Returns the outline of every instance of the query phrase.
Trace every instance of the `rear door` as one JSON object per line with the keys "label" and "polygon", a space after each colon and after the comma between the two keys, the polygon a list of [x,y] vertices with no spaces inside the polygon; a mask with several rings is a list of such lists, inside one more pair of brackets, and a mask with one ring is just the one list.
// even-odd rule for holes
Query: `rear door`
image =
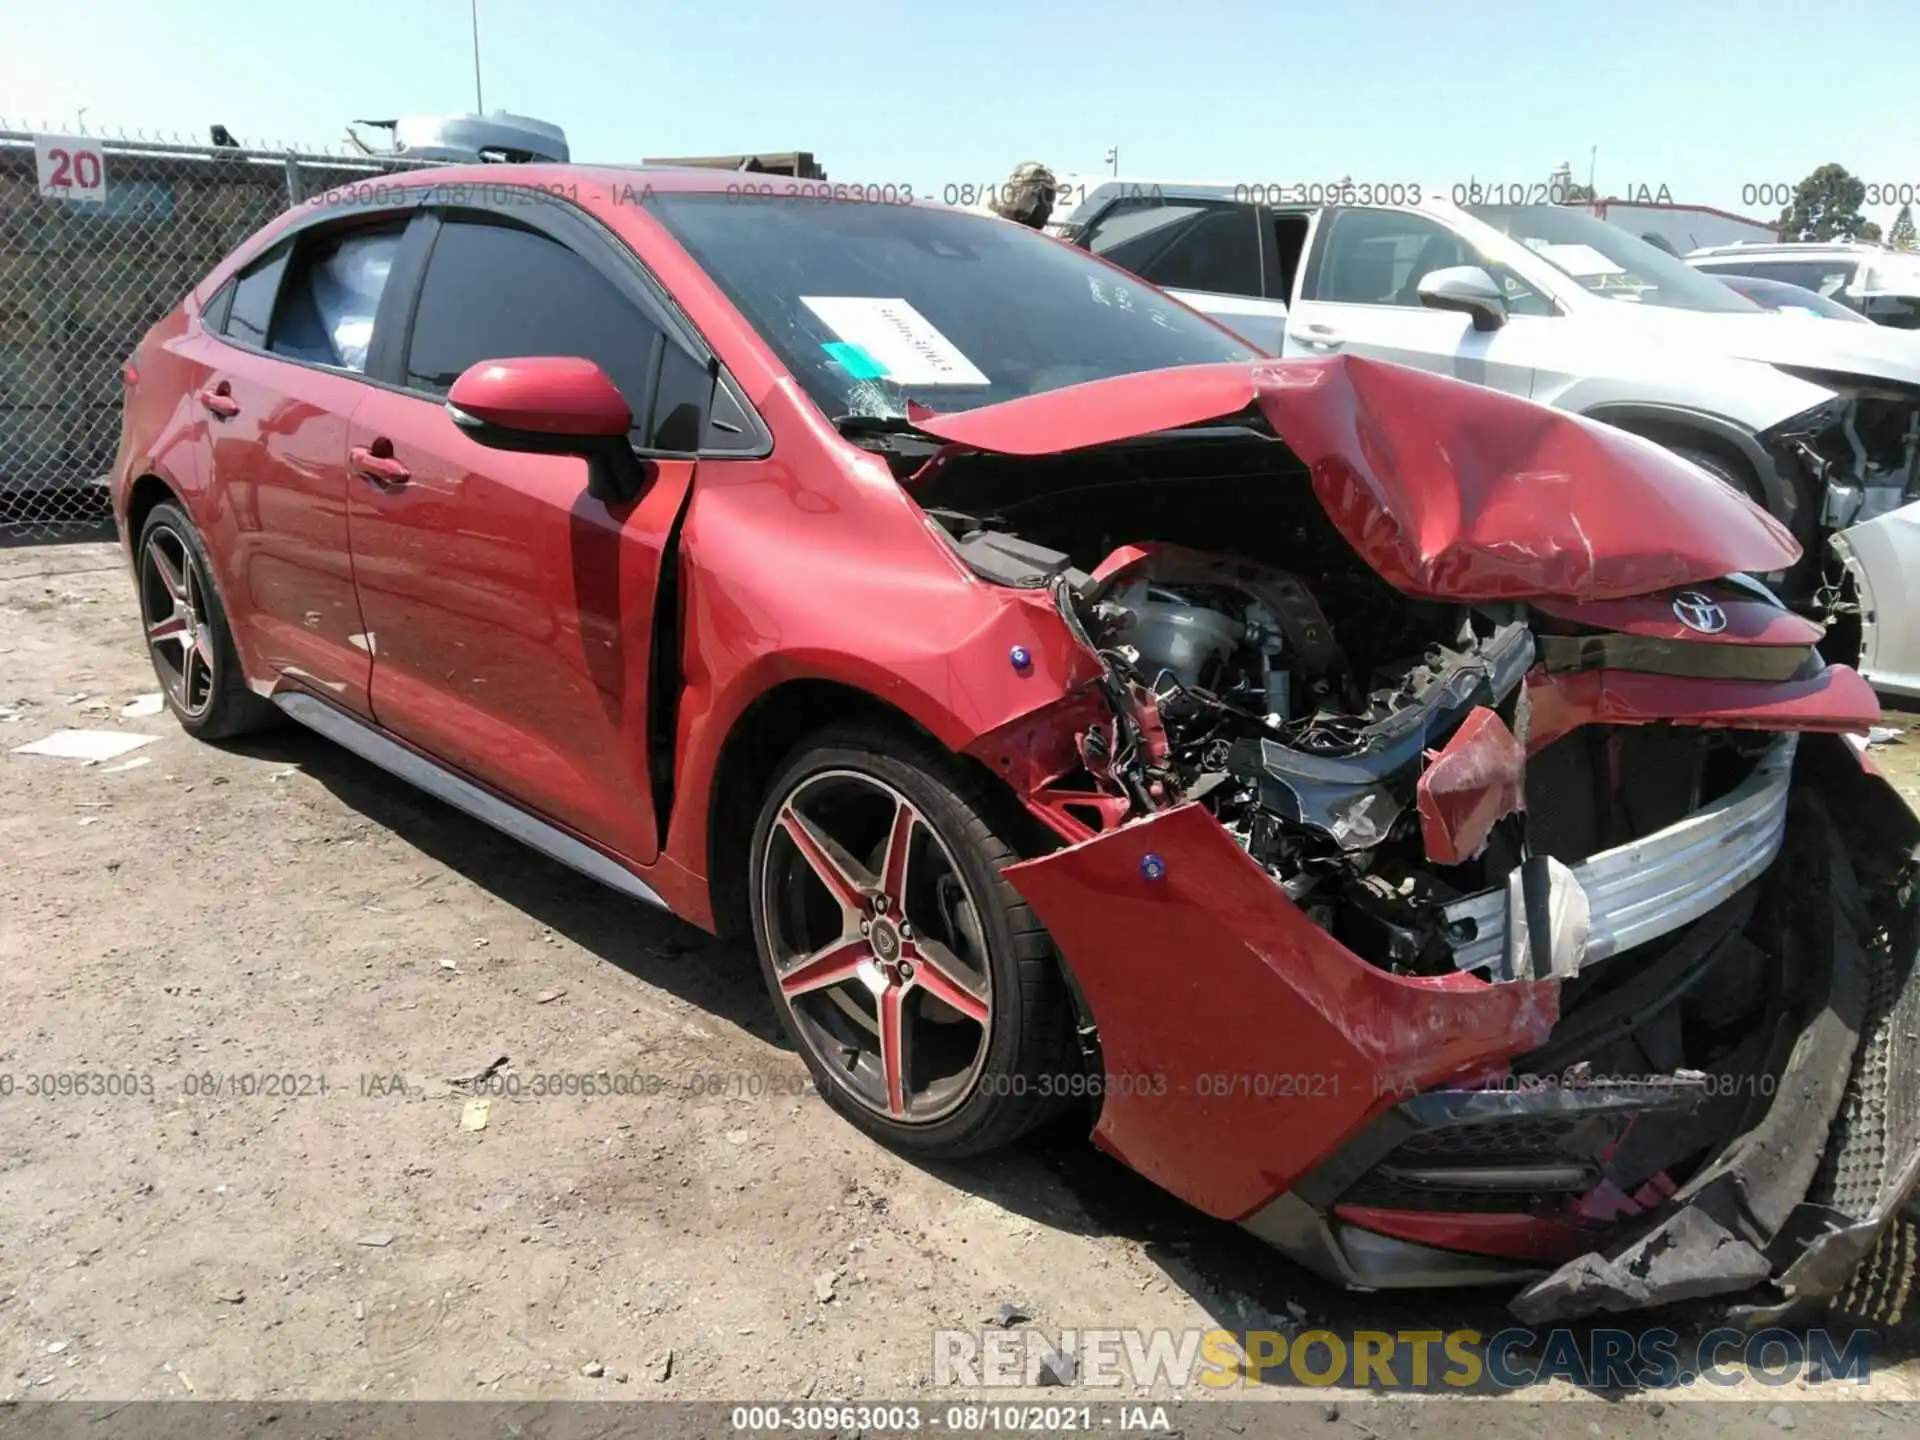
{"label": "rear door", "polygon": [[353,712],[368,714],[371,659],[353,585],[347,518],[348,420],[367,393],[364,373],[386,281],[405,223],[404,215],[373,213],[303,229],[249,265],[218,297],[219,343],[207,347],[211,368],[194,402],[206,412],[216,507],[205,523],[219,535],[212,552],[227,559],[222,592],[238,639],[254,667],[275,672]]}
{"label": "rear door", "polygon": [[[1328,208],[1319,213],[1286,326],[1287,355],[1359,354],[1429,370],[1520,395],[1530,395],[1535,377],[1530,348],[1543,337],[1527,333],[1553,313],[1552,303],[1509,270],[1486,261],[1470,243],[1430,216],[1407,210],[1346,206]],[[1430,309],[1419,301],[1418,282],[1433,270],[1474,264],[1488,270],[1508,299],[1509,321],[1496,331],[1478,331],[1465,313]]]}
{"label": "rear door", "polygon": [[[651,623],[664,552],[690,486],[714,376],[633,255],[571,208],[528,191],[520,205],[424,212],[418,244],[424,259],[410,329],[392,357],[393,372],[355,415],[348,444],[354,470],[348,500],[358,596],[374,651],[371,705],[380,726],[564,827],[637,862],[652,860],[659,845],[647,768]],[[547,355],[596,360],[628,399],[650,483],[634,502],[610,505],[588,495],[586,461],[570,456],[512,453],[480,446],[461,432],[445,412],[444,395],[461,372],[482,360]]]}
{"label": "rear door", "polygon": [[1264,353],[1279,354],[1286,307],[1283,300],[1270,299],[1264,271],[1268,258],[1262,243],[1260,209],[1251,203],[1155,193],[1118,198],[1089,225],[1082,243],[1094,253],[1171,292],[1184,303],[1207,314]]}

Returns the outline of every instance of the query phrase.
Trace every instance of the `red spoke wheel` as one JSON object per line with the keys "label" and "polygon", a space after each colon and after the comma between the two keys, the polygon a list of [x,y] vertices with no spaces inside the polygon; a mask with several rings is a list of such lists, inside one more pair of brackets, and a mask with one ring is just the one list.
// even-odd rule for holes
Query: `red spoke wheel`
{"label": "red spoke wheel", "polygon": [[875,727],[832,728],[802,746],[769,787],[751,850],[753,923],[762,965],[783,1022],[830,1103],[866,1130],[901,1148],[940,1157],[974,1153],[1010,1139],[1050,1111],[1069,1089],[1064,991],[1044,932],[998,871],[1017,857],[985,818],[993,806],[954,759]]}
{"label": "red spoke wheel", "polygon": [[154,670],[168,706],[189,734],[208,741],[238,735],[274,723],[278,712],[247,686],[203,545],[189,518],[176,503],[156,505],[144,521],[135,548],[135,575],[143,628]]}

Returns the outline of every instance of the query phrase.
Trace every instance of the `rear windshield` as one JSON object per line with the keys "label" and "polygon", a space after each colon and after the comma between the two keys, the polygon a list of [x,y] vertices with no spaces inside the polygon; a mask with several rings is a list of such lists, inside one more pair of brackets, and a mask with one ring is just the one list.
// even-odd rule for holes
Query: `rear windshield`
{"label": "rear windshield", "polygon": [[952,210],[915,205],[656,192],[648,203],[670,232],[731,299],[828,416],[904,417],[909,397],[942,412],[968,409],[1122,374],[1200,363],[1251,359],[1257,354],[1228,333],[1151,287],[1061,242],[1011,223]]}

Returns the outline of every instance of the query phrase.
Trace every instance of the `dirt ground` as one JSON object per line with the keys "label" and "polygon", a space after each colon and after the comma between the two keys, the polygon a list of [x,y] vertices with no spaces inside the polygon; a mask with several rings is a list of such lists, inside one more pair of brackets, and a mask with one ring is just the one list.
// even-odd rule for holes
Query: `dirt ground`
{"label": "dirt ground", "polygon": [[[1010,1302],[1043,1327],[1252,1328],[1501,1326],[1497,1300],[1461,1293],[1399,1298],[1334,1293],[1234,1227],[1207,1221],[1063,1132],[967,1167],[916,1166],[875,1147],[804,1091],[805,1070],[781,1039],[751,956],[595,886],[296,729],[225,748],[190,742],[166,715],[122,718],[120,708],[154,687],[118,548],[91,543],[0,548],[0,749],[73,725],[160,737],[121,761],[0,755],[0,1073],[14,1078],[0,1101],[0,1400],[957,1399],[931,1383],[934,1330],[969,1329]],[[1870,1387],[1746,1389],[1737,1408],[1641,1394],[1574,1416],[1595,1434],[1672,1435],[1909,1434],[1912,1369],[1881,1362]],[[1525,1408],[1344,1396],[1332,1421],[1326,1392],[1270,1389],[1258,1433],[1522,1435],[1538,1430]],[[1920,715],[1900,743],[1874,752],[1920,806]],[[135,1094],[27,1095],[28,1076],[110,1075]],[[629,1093],[535,1094],[536,1077],[604,1073]],[[461,1079],[503,1058],[483,1127]]]}

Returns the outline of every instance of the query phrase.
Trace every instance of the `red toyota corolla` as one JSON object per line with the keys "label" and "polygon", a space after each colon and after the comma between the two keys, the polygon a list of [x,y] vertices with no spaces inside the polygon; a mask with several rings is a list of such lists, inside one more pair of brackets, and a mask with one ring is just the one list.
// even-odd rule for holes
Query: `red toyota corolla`
{"label": "red toyota corolla", "polygon": [[431,173],[303,206],[249,240],[152,331],[132,358],[114,494],[154,662],[180,723],[211,740],[285,716],[630,896],[755,943],[776,1008],[827,1100],[883,1142],[929,1158],[978,1153],[1069,1107],[1090,1113],[1099,1142],[1164,1187],[1351,1285],[1508,1282],[1529,1320],[1722,1293],[1769,1314],[1839,1294],[1912,1187],[1920,1144],[1914,819],[1847,740],[1877,715],[1871,695],[1759,581],[1799,555],[1780,526],[1697,469],[1634,437],[1448,378],[1352,359],[1276,363],[1127,273],[1014,224],[810,184],[699,173],[493,166]]}

